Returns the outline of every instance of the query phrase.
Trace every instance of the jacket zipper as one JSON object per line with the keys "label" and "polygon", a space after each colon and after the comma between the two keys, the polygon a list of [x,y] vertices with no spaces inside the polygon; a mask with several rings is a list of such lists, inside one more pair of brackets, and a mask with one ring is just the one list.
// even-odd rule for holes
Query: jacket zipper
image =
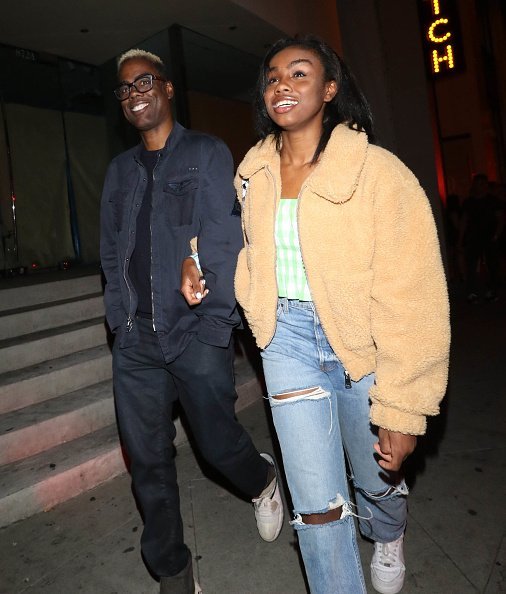
{"label": "jacket zipper", "polygon": [[[276,231],[276,213],[278,205],[278,202],[276,194],[276,180],[270,169],[268,165],[266,165],[265,168],[270,178],[271,178],[274,192],[274,223],[272,231],[273,238]],[[276,285],[276,294],[278,294],[278,280],[276,274],[276,261],[277,257],[276,246],[276,242],[274,242],[274,278]],[[271,341],[273,337],[276,330],[276,324],[274,324],[274,331],[270,337],[269,342]]]}
{"label": "jacket zipper", "polygon": [[[303,192],[307,186],[303,184],[300,189],[297,198],[297,211],[296,216],[297,228],[297,232],[299,239],[299,246],[300,252],[305,274],[307,279],[307,270],[305,265],[303,252],[302,248],[302,244],[300,240],[299,225],[300,218],[299,214],[300,210],[301,197]],[[314,303],[309,282],[307,282],[312,302]]]}
{"label": "jacket zipper", "polygon": [[[152,201],[151,199],[150,225],[150,284],[151,292],[152,314],[152,323],[153,331],[156,332],[155,319],[154,294],[153,296],[153,279],[152,275],[153,263],[153,252],[152,245],[153,241],[152,226],[152,218],[153,214]],[[152,195],[153,197],[154,193],[155,171],[159,163],[161,154],[159,151],[157,158],[157,160],[152,172],[152,178],[153,184]]]}
{"label": "jacket zipper", "polygon": [[[299,222],[300,218],[299,216],[301,197],[302,193],[307,186],[303,185],[300,190],[297,199],[298,199],[297,210],[297,229],[299,233]],[[349,373],[344,369],[344,383],[346,389],[351,389],[352,387],[351,379]],[[300,240],[300,233],[299,236],[299,247],[306,277],[307,279],[307,273],[303,255],[302,244]],[[308,286],[313,304],[314,300],[311,291],[311,287],[308,281]],[[325,329],[320,319],[320,323],[325,333]],[[316,306],[314,304],[315,310],[316,310]]]}
{"label": "jacket zipper", "polygon": [[[127,279],[127,275],[126,271],[128,259],[125,257],[124,261],[123,272],[123,276],[125,283],[127,287],[129,298],[129,310],[127,319],[126,332],[130,332],[133,326],[133,319],[131,310],[132,308],[132,299],[131,288],[129,284]],[[128,244],[127,246],[127,252],[128,250]],[[130,242],[130,236],[129,239]]]}

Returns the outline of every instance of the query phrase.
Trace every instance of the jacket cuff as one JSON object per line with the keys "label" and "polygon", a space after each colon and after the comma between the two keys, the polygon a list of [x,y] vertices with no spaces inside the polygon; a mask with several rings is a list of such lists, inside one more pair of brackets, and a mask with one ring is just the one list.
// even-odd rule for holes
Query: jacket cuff
{"label": "jacket cuff", "polygon": [[385,429],[411,435],[423,435],[426,431],[426,416],[410,413],[386,406],[376,402],[371,404],[370,415],[372,424]]}

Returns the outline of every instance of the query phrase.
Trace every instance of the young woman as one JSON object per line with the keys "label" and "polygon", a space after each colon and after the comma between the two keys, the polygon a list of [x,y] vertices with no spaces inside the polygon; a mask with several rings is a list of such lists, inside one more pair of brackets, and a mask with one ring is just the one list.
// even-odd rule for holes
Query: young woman
{"label": "young woman", "polygon": [[[362,534],[376,543],[371,569],[372,584],[379,593],[397,593],[404,582],[403,537],[406,525],[406,485],[397,472],[416,444],[416,436],[425,432],[427,415],[435,415],[446,388],[449,346],[449,307],[436,230],[429,202],[414,175],[391,153],[373,144],[371,117],[368,105],[343,62],[327,44],[313,37],[280,40],[266,53],[257,87],[256,120],[260,142],[250,150],[237,170],[236,186],[241,204],[245,247],[240,251],[235,280],[236,295],[261,350],[269,398],[294,508],[294,525],[312,594],[354,594],[366,591],[357,545],[353,517],[357,517]],[[196,304],[197,276],[187,270],[182,289],[189,303]],[[349,481],[354,488],[354,504],[348,491]]]}

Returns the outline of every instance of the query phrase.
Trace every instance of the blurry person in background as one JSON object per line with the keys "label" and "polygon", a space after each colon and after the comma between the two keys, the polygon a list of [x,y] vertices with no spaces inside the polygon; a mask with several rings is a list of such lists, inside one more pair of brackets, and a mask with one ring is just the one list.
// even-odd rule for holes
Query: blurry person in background
{"label": "blurry person in background", "polygon": [[504,225],[504,221],[501,204],[498,198],[490,193],[490,185],[487,175],[480,173],[474,176],[471,185],[469,197],[464,201],[462,208],[462,217],[459,243],[464,251],[466,271],[467,300],[473,304],[478,304],[482,295],[481,286],[482,288],[481,276],[485,275],[484,290],[484,296],[487,301],[497,301],[497,290],[499,286],[499,241]]}
{"label": "blurry person in background", "polygon": [[459,196],[455,194],[449,194],[447,197],[444,211],[445,223],[445,240],[447,253],[449,281],[458,282],[463,281],[465,277],[465,264],[462,257],[462,253],[459,247],[459,238],[461,223],[462,210]]}
{"label": "blurry person in background", "polygon": [[499,268],[499,283],[500,287],[504,287],[506,283],[506,183],[493,182],[490,187],[492,195],[497,199],[501,218],[500,231],[498,242]]}

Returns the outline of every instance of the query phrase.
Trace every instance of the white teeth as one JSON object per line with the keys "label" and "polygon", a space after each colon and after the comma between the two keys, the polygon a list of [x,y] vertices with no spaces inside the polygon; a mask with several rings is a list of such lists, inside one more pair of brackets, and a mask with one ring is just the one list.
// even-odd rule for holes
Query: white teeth
{"label": "white teeth", "polygon": [[142,109],[148,105],[148,103],[139,103],[132,107],[131,110],[132,111],[136,112]]}
{"label": "white teeth", "polygon": [[281,107],[286,107],[296,105],[298,104],[298,101],[294,100],[285,99],[275,103],[274,107],[278,108]]}

